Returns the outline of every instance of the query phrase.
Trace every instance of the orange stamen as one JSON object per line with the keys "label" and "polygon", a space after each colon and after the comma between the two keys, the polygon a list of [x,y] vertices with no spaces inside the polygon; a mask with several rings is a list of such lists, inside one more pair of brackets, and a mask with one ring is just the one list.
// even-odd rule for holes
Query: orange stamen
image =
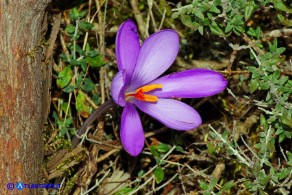
{"label": "orange stamen", "polygon": [[162,88],[162,84],[150,84],[152,85],[147,85],[140,88],[136,90],[137,93],[138,90],[142,90],[143,92],[147,92],[157,89],[161,89]]}
{"label": "orange stamen", "polygon": [[154,90],[157,89],[161,89],[162,87],[162,85],[160,84],[150,84],[152,85],[148,85],[138,88],[133,94],[132,92],[128,93],[125,94],[127,100],[130,97],[134,97],[138,100],[150,102],[157,102],[158,100],[158,98],[157,97],[153,95],[145,94],[145,92],[149,92]]}

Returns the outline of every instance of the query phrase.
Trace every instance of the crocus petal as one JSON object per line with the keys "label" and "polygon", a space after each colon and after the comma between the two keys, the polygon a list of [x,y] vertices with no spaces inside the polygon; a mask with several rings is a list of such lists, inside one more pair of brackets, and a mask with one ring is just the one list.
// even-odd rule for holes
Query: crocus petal
{"label": "crocus petal", "polygon": [[122,70],[118,72],[113,79],[111,85],[111,94],[114,101],[116,103],[121,106],[125,106],[126,103],[124,99],[124,95],[125,77],[125,72],[126,71]]}
{"label": "crocus petal", "polygon": [[123,22],[119,28],[116,38],[116,55],[117,59],[118,67],[120,71],[124,69],[125,69],[127,77],[127,80],[130,80],[132,74],[137,61],[138,55],[139,55],[140,47],[139,39],[136,26],[134,22],[131,20],[125,20],[127,21]]}
{"label": "crocus petal", "polygon": [[155,79],[168,69],[174,61],[178,53],[179,47],[179,39],[178,35],[175,31],[171,30],[162,30],[152,35],[145,40],[141,47],[136,66],[133,73],[130,85],[131,90],[135,89]]}
{"label": "crocus petal", "polygon": [[161,84],[163,86],[161,90],[156,90],[151,93],[151,95],[154,95],[160,98],[198,98],[210,96],[218,93],[222,91],[226,88],[227,82],[223,76],[219,73],[211,70],[203,69],[193,69],[167,75],[156,80],[150,83]]}
{"label": "crocus petal", "polygon": [[137,156],[142,150],[144,146],[144,139],[145,139],[143,130],[140,118],[136,109],[133,105],[128,103],[124,108],[122,115],[121,126],[120,135],[122,144],[125,149],[129,154],[133,156]]}
{"label": "crocus petal", "polygon": [[140,101],[136,101],[135,103],[137,107],[141,110],[159,121],[168,127],[177,130],[190,130],[197,127],[201,124],[202,121],[200,115],[191,107],[186,104],[176,100],[168,99],[160,99],[155,103],[146,102]]}

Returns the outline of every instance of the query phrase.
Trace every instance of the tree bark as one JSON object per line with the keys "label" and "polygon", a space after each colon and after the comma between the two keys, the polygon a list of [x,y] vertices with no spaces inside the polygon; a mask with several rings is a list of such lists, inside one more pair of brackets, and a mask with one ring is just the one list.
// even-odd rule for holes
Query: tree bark
{"label": "tree bark", "polygon": [[[43,56],[43,51],[40,45],[42,38],[42,28],[45,24],[45,11],[49,0],[0,0],[0,186],[0,194],[42,194],[36,189],[30,189],[16,190],[16,183],[21,182],[27,184],[41,183],[42,173],[41,167],[43,158],[43,144],[42,133],[47,115],[49,100],[49,68],[42,62]],[[14,183],[14,190],[7,189],[7,183]]]}

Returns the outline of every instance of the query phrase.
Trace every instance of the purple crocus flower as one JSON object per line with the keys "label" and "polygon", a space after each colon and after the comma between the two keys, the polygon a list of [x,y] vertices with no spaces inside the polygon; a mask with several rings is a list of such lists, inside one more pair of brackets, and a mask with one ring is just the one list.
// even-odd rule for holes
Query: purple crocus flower
{"label": "purple crocus flower", "polygon": [[119,28],[116,39],[116,53],[119,72],[114,76],[111,86],[111,92],[114,102],[123,107],[124,107],[122,114],[120,134],[122,145],[129,154],[136,157],[142,150],[144,146],[144,133],[140,118],[138,113],[136,107],[147,114],[156,119],[168,127],[177,130],[190,130],[199,126],[202,122],[200,115],[191,107],[186,104],[172,98],[200,98],[210,96],[218,93],[226,88],[227,82],[222,75],[214,71],[205,69],[192,69],[168,75],[158,78],[162,74],[169,68],[174,61],[178,53],[179,47],[179,38],[177,33],[173,30],[162,30],[153,34],[147,38],[141,46],[140,45],[136,25],[132,20],[126,20]]}

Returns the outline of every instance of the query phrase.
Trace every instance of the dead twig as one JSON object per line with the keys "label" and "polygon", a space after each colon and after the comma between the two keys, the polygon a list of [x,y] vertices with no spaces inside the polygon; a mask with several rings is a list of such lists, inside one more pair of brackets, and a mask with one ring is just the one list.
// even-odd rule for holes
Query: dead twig
{"label": "dead twig", "polygon": [[138,8],[138,0],[130,0],[130,2],[133,12],[135,18],[138,24],[138,28],[140,33],[144,39],[147,37],[145,23],[143,22],[143,18],[141,13]]}

